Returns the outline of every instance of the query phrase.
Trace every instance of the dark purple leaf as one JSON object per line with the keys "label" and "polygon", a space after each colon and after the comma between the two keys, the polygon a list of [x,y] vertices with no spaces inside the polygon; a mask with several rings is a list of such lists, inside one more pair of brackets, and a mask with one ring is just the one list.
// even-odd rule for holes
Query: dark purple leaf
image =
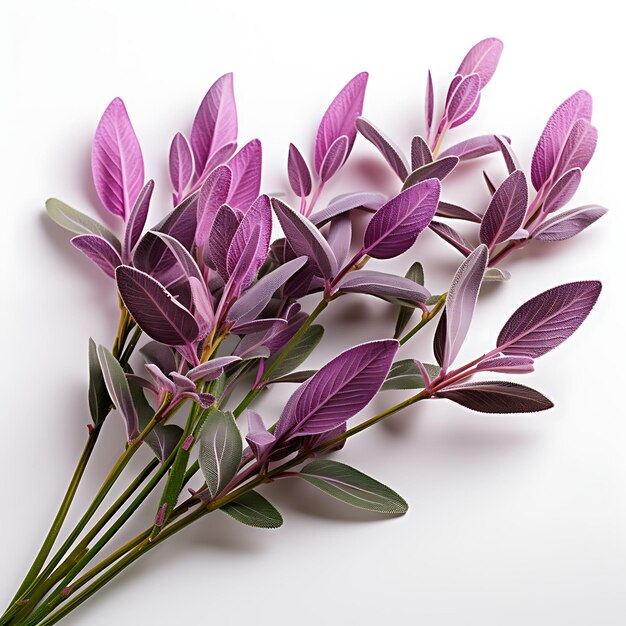
{"label": "dark purple leaf", "polygon": [[516,170],[498,187],[483,217],[480,230],[480,241],[485,244],[491,249],[497,244],[507,240],[522,226],[528,204],[528,187],[525,175],[522,171]]}
{"label": "dark purple leaf", "polygon": [[501,152],[503,156],[508,173],[511,174],[515,171],[520,169],[519,161],[512,149],[510,145],[510,140],[503,136],[497,135],[495,138]]}
{"label": "dark purple leaf", "polygon": [[221,165],[212,171],[203,183],[199,193],[197,207],[197,227],[195,235],[195,241],[198,246],[202,246],[209,236],[214,220],[219,208],[225,203],[230,191],[233,176],[229,166]]}
{"label": "dark purple leaf", "polygon": [[476,213],[460,206],[445,202],[440,201],[437,207],[436,215],[442,217],[457,219],[478,223],[482,222],[482,217]]}
{"label": "dark purple leaf", "polygon": [[231,329],[231,333],[242,336],[254,333],[265,332],[271,329],[275,332],[277,332],[283,329],[287,326],[287,321],[282,318],[264,318],[255,320],[247,322],[235,323]]}
{"label": "dark purple leaf", "polygon": [[237,141],[237,114],[234,96],[232,73],[228,73],[218,79],[209,90],[202,101],[196,114],[191,130],[190,141],[194,156],[197,177],[201,178],[205,170],[210,157],[225,145]]}
{"label": "dark purple leaf", "polygon": [[455,168],[459,162],[459,158],[455,156],[447,156],[422,166],[410,173],[403,185],[402,191],[420,182],[430,179],[435,178],[441,181],[447,177]]}
{"label": "dark purple leaf", "polygon": [[262,227],[258,223],[253,229],[248,238],[243,249],[240,254],[226,284],[222,298],[225,303],[230,303],[232,299],[237,298],[254,280],[259,267],[265,259],[265,257],[261,258],[263,250],[268,250],[265,246],[265,240],[262,236]]}
{"label": "dark purple leaf", "polygon": [[365,233],[364,246],[364,252],[374,258],[382,259],[395,257],[409,249],[415,242],[418,236],[429,224],[435,212],[439,199],[441,186],[438,180],[430,179],[415,185],[403,191],[378,210],[370,222]]}
{"label": "dark purple leaf", "polygon": [[117,282],[121,297],[126,307],[142,330],[152,338],[167,345],[178,346],[192,343],[198,337],[199,329],[197,323],[189,311],[175,300],[172,296],[160,283],[143,272],[127,266],[119,266],[116,271]]}
{"label": "dark purple leaf", "polygon": [[604,208],[596,205],[586,205],[560,213],[547,220],[532,234],[532,238],[539,241],[560,241],[568,239],[575,236],[605,214],[608,211]]}
{"label": "dark purple leaf", "polygon": [[498,151],[500,148],[495,135],[482,135],[461,142],[452,146],[441,153],[440,158],[448,156],[456,156],[462,161],[474,159]]}
{"label": "dark purple leaf", "polygon": [[227,163],[232,172],[232,180],[228,196],[224,202],[245,212],[259,195],[261,181],[262,163],[262,148],[261,143],[257,138],[248,143]]}
{"label": "dark purple leaf", "polygon": [[302,198],[306,197],[311,193],[312,187],[312,182],[310,173],[307,164],[299,151],[294,144],[290,144],[288,159],[288,177],[291,188],[298,197]]}
{"label": "dark purple leaf", "polygon": [[163,371],[172,371],[177,368],[176,359],[175,361],[174,353],[171,348],[155,341],[150,341],[140,348],[140,351],[149,363],[155,364]]}
{"label": "dark purple leaf", "polygon": [[194,169],[193,156],[188,141],[182,133],[178,132],[174,137],[170,146],[169,159],[169,168],[170,178],[174,191],[174,203],[178,204],[182,198],[185,190],[189,184],[193,175]]}
{"label": "dark purple leaf", "polygon": [[359,117],[356,121],[356,127],[361,134],[377,148],[389,165],[403,182],[408,175],[408,166],[404,156],[399,148],[387,137],[367,119],[363,117]]}
{"label": "dark purple leaf", "polygon": [[317,228],[305,217],[301,215],[276,198],[272,198],[272,205],[281,225],[286,238],[295,255],[309,257],[311,268],[316,268],[323,277],[329,280],[334,276],[338,269],[336,260],[330,247]]}
{"label": "dark purple leaf", "polygon": [[597,281],[583,281],[564,284],[548,290],[531,299],[516,310],[504,326],[499,335],[496,345],[504,355],[518,355],[536,358],[546,353],[562,343],[582,324],[597,301],[601,290],[601,284]]}
{"label": "dark purple leaf", "polygon": [[440,237],[451,245],[465,256],[468,256],[471,252],[471,247],[455,229],[446,224],[433,220],[429,223],[429,228]]}
{"label": "dark purple leaf", "polygon": [[125,221],[144,184],[144,164],[140,146],[123,102],[120,98],[115,98],[106,109],[97,127],[92,146],[92,173],[97,193],[105,208]]}
{"label": "dark purple leaf", "polygon": [[310,435],[326,432],[339,426],[361,410],[370,402],[384,381],[399,346],[396,340],[380,340],[359,345],[344,352],[324,366],[312,377],[298,388],[288,401],[276,426],[275,434],[277,439],[289,439],[302,435]]}
{"label": "dark purple leaf", "polygon": [[326,208],[316,212],[310,217],[310,221],[319,228],[332,219],[346,212],[356,209],[361,209],[371,213],[375,212],[378,209],[387,201],[387,197],[383,194],[371,192],[357,192],[342,195],[332,199]]}
{"label": "dark purple leaf", "polygon": [[259,460],[264,459],[267,453],[275,441],[275,436],[267,431],[262,418],[260,414],[252,410],[248,410],[247,414],[248,420],[248,433],[246,436],[246,440],[255,457]]}
{"label": "dark purple leaf", "polygon": [[597,129],[584,119],[579,119],[573,126],[564,144],[562,149],[552,177],[553,179],[559,177],[567,171],[573,168],[585,169],[594,154],[597,143],[598,133]]}
{"label": "dark purple leaf", "polygon": [[408,278],[371,270],[361,270],[348,274],[338,287],[341,292],[370,294],[399,304],[411,303],[416,305],[425,303],[430,294],[424,287]]}
{"label": "dark purple leaf", "polygon": [[426,141],[420,136],[416,136],[412,138],[411,147],[411,170],[414,171],[425,165],[433,161],[432,153]]}
{"label": "dark purple leaf", "polygon": [[155,232],[155,235],[161,239],[172,253],[176,259],[180,268],[187,279],[195,278],[202,284],[204,281],[202,274],[191,254],[174,238],[164,233]]}
{"label": "dark purple leaf", "polygon": [[115,268],[122,264],[121,259],[117,252],[108,241],[96,235],[79,235],[71,239],[71,243],[91,260],[109,277],[115,278]]}
{"label": "dark purple leaf", "polygon": [[361,116],[368,75],[365,71],[354,77],[342,90],[336,97],[328,108],[323,117],[317,132],[315,144],[315,157],[314,162],[316,172],[320,172],[322,163],[330,147],[338,137],[344,135],[348,137],[348,146],[346,159],[352,148],[357,132],[355,124],[356,118]]}
{"label": "dark purple leaf", "polygon": [[124,262],[129,262],[132,257],[132,253],[135,246],[139,240],[146,222],[150,203],[154,187],[154,180],[149,180],[141,191],[130,214],[125,230],[123,249]]}
{"label": "dark purple leaf", "polygon": [[480,88],[482,89],[490,80],[495,72],[502,52],[503,46],[502,42],[496,38],[487,38],[474,45],[466,55],[455,74],[465,76],[476,72],[480,77]]}
{"label": "dark purple leaf", "polygon": [[344,163],[348,154],[349,141],[347,135],[341,135],[330,145],[319,169],[320,180],[324,183],[331,179]]}
{"label": "dark purple leaf", "polygon": [[507,373],[528,373],[534,371],[534,362],[532,358],[524,356],[498,356],[482,361],[476,366],[478,370]]}
{"label": "dark purple leaf", "polygon": [[463,262],[457,271],[450,287],[446,301],[446,312],[445,343],[440,364],[445,371],[453,363],[468,333],[482,280],[488,262],[489,254],[486,245],[479,245]]}
{"label": "dark purple leaf", "polygon": [[551,176],[560,154],[574,124],[580,119],[590,121],[592,112],[592,100],[590,94],[584,90],[580,90],[562,103],[551,116],[543,131],[533,154],[531,166],[531,177],[533,185],[537,191]]}
{"label": "dark purple leaf", "polygon": [[222,278],[226,281],[229,277],[229,273],[227,267],[227,261],[228,249],[239,226],[239,221],[236,213],[227,205],[222,205],[217,211],[209,237],[208,243],[205,247],[205,262],[210,261]]}
{"label": "dark purple leaf", "polygon": [[436,397],[449,399],[465,407],[479,412],[500,414],[536,412],[552,408],[553,404],[550,400],[534,389],[513,382],[499,381],[488,381],[484,382],[476,382],[447,388],[437,393]]}
{"label": "dark purple leaf", "polygon": [[486,172],[487,171],[483,171],[483,177],[484,179],[490,194],[491,195],[493,196],[496,190],[496,188],[494,184],[491,180]]}
{"label": "dark purple leaf", "polygon": [[90,337],[88,350],[89,360],[89,371],[88,402],[90,412],[94,425],[98,425],[104,422],[110,411],[111,404],[111,400],[108,393],[99,361],[95,342]]}
{"label": "dark purple leaf", "polygon": [[[425,114],[426,136],[429,137],[431,132],[433,122],[434,110],[434,93],[432,77],[430,70],[429,69],[427,76],[427,81],[425,95]],[[414,165],[412,169],[416,169]]]}

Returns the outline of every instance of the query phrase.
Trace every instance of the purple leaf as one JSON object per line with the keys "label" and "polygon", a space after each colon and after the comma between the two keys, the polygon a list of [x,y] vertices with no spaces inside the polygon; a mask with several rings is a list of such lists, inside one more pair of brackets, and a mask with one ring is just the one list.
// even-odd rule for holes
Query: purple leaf
{"label": "purple leaf", "polygon": [[199,193],[197,207],[197,227],[195,235],[195,241],[198,246],[202,246],[209,236],[214,220],[219,208],[225,203],[231,189],[232,173],[228,166],[222,165],[212,171],[203,183]]}
{"label": "purple leaf", "polygon": [[271,202],[287,240],[294,253],[299,256],[308,256],[312,267],[319,271],[320,275],[328,280],[332,279],[337,271],[337,262],[330,247],[317,228],[305,217],[301,215],[276,198],[273,198]]}
{"label": "purple leaf", "polygon": [[176,386],[173,381],[169,379],[157,365],[149,363],[145,363],[145,368],[159,390],[164,390],[173,395],[176,390]]}
{"label": "purple leaf", "polygon": [[163,371],[170,371],[175,370],[177,366],[172,349],[155,341],[150,341],[140,348],[140,351],[147,361],[155,364]]}
{"label": "purple leaf", "polygon": [[483,217],[480,229],[480,241],[485,244],[491,249],[497,244],[506,240],[522,226],[528,205],[528,187],[525,175],[522,171],[516,170],[497,188]]}
{"label": "purple leaf", "polygon": [[477,110],[479,106],[481,97],[479,93],[472,107],[461,116],[449,124],[449,128],[455,128],[462,125],[473,117]]}
{"label": "purple leaf", "polygon": [[548,290],[531,299],[516,310],[504,326],[499,335],[496,345],[504,355],[518,355],[536,358],[546,353],[562,343],[582,324],[597,301],[601,290],[601,284],[597,281],[583,281],[564,284]]}
{"label": "purple leaf", "polygon": [[261,143],[258,139],[254,139],[248,143],[229,161],[228,165],[232,172],[232,181],[226,203],[245,212],[259,195],[261,181],[262,161],[262,148]]}
{"label": "purple leaf", "polygon": [[347,136],[342,135],[333,142],[329,148],[323,160],[319,170],[320,182],[325,183],[331,179],[344,163],[347,157],[349,142]]}
{"label": "purple leaf", "polygon": [[579,168],[574,168],[564,173],[554,184],[548,193],[542,207],[543,212],[547,214],[558,210],[565,206],[573,197],[580,183],[583,171]]}
{"label": "purple leaf", "polygon": [[188,141],[182,133],[178,132],[174,137],[170,146],[169,159],[169,168],[170,178],[174,191],[174,204],[178,204],[182,198],[185,190],[189,184],[193,175],[194,169],[193,156]]}
{"label": "purple leaf", "polygon": [[261,225],[257,224],[253,229],[231,272],[227,283],[226,283],[220,304],[224,303],[228,306],[234,298],[237,298],[253,281],[257,274],[259,259],[261,264],[265,259],[260,259],[264,246],[264,240],[262,236]]}
{"label": "purple leaf", "polygon": [[124,304],[142,330],[152,338],[167,345],[178,346],[190,344],[198,337],[199,329],[195,320],[189,311],[175,300],[169,292],[157,281],[143,272],[127,266],[119,266],[116,271],[117,284]]}
{"label": "purple leaf", "polygon": [[255,457],[259,460],[264,459],[267,453],[275,441],[275,436],[267,431],[260,414],[252,410],[248,410],[247,414],[248,420],[248,433],[246,439]]}
{"label": "purple leaf", "polygon": [[194,382],[200,380],[208,381],[217,379],[223,372],[225,367],[233,363],[242,360],[236,356],[225,356],[215,358],[192,369],[187,372],[187,377]]}
{"label": "purple leaf", "polygon": [[271,329],[274,332],[278,332],[287,326],[287,321],[282,318],[263,318],[246,322],[236,323],[231,329],[231,333],[242,336],[254,333],[266,332]]}
{"label": "purple leaf", "polygon": [[429,228],[440,237],[451,245],[465,256],[468,256],[471,252],[472,248],[456,230],[448,225],[434,220],[429,223]]}
{"label": "purple leaf", "polygon": [[178,264],[187,279],[196,278],[201,284],[204,282],[202,274],[191,254],[174,238],[164,233],[155,232],[154,234],[162,240],[175,257]]}
{"label": "purple leaf", "polygon": [[374,258],[384,259],[395,257],[409,249],[415,242],[418,236],[428,225],[434,215],[439,199],[441,187],[440,182],[434,178],[415,185],[403,191],[378,210],[369,223],[365,233],[364,246],[364,253]]}
{"label": "purple leaf", "polygon": [[236,151],[237,147],[237,142],[230,142],[216,150],[214,154],[209,159],[202,175],[195,183],[192,189],[197,190],[201,185],[209,174],[218,166],[226,164]]}
{"label": "purple leaf", "polygon": [[190,141],[194,156],[197,177],[201,178],[205,170],[210,157],[225,145],[237,141],[237,114],[234,96],[232,73],[228,73],[218,79],[209,90],[202,101],[195,117],[191,130]]}
{"label": "purple leaf", "polygon": [[493,358],[487,359],[481,362],[476,366],[478,370],[507,373],[528,373],[534,371],[534,362],[532,358],[523,356],[499,356]]}
{"label": "purple leaf", "polygon": [[92,148],[92,173],[97,193],[105,208],[125,221],[144,184],[144,167],[141,149],[123,102],[120,98],[115,98],[106,109],[97,127]]}
{"label": "purple leaf", "polygon": [[186,376],[182,375],[175,371],[171,371],[169,375],[178,389],[181,391],[190,391],[195,392],[196,388],[195,384]]}
{"label": "purple leaf", "polygon": [[553,407],[553,403],[540,393],[533,389],[516,383],[501,381],[488,381],[484,382],[475,382],[448,388],[436,393],[436,397],[446,398],[475,411],[486,413],[506,414],[511,413],[526,413],[546,410]]}
{"label": "purple leaf", "polygon": [[446,114],[448,119],[448,123],[451,129],[459,125],[471,117],[475,110],[479,96],[481,81],[478,74],[473,73],[463,77],[458,83],[451,96],[446,109]]}
{"label": "purple leaf", "polygon": [[482,216],[466,208],[446,202],[440,201],[437,207],[436,215],[442,217],[464,220],[480,224],[482,220]]}
{"label": "purple leaf", "polygon": [[608,211],[604,208],[596,205],[586,205],[559,214],[546,221],[532,234],[532,238],[539,241],[560,241],[568,239],[575,236],[605,214]]}
{"label": "purple leaf", "polygon": [[433,155],[426,141],[420,136],[416,136],[412,138],[411,147],[411,170],[413,171],[432,162],[433,160]]}
{"label": "purple leaf", "polygon": [[455,74],[464,76],[475,73],[479,75],[480,79],[480,89],[482,89],[490,80],[495,72],[502,52],[503,46],[502,42],[496,38],[487,38],[474,45],[466,55]]}
{"label": "purple leaf", "polygon": [[115,357],[103,346],[98,346],[97,350],[97,354],[106,387],[110,397],[114,405],[122,415],[126,423],[128,441],[131,442],[138,436],[138,416],[133,401],[129,386],[125,376],[124,371]]}
{"label": "purple leaf", "polygon": [[508,140],[503,136],[496,135],[495,138],[501,152],[503,156],[508,173],[511,174],[515,171],[520,169],[519,161],[512,149],[510,145],[510,140]]}
{"label": "purple leaf", "polygon": [[213,327],[215,320],[212,298],[206,285],[200,280],[193,276],[188,278],[191,295],[191,302],[193,305],[193,310],[194,316],[199,326],[199,337],[206,337]]}
{"label": "purple leaf", "polygon": [[371,192],[355,192],[341,195],[331,200],[326,208],[316,212],[310,217],[310,221],[319,228],[332,219],[346,212],[356,209],[361,209],[372,213],[379,209],[387,201],[387,197],[383,194]]}
{"label": "purple leaf", "polygon": [[496,190],[496,188],[486,172],[487,171],[483,171],[483,177],[484,179],[490,194],[492,197]]}
{"label": "purple leaf", "polygon": [[586,120],[580,119],[573,126],[563,146],[557,163],[554,169],[553,178],[557,178],[570,169],[575,168],[585,169],[594,154],[597,143],[598,133],[597,129]]}
{"label": "purple leaf", "polygon": [[329,149],[338,137],[344,135],[348,138],[347,159],[355,140],[357,131],[355,124],[356,118],[361,116],[368,75],[365,71],[354,77],[342,90],[336,97],[328,108],[323,117],[317,132],[315,144],[315,156],[314,163],[316,172],[320,173],[322,163]]}
{"label": "purple leaf", "polygon": [[139,240],[146,222],[150,203],[154,187],[154,180],[149,180],[141,191],[130,214],[125,230],[123,249],[124,262],[129,262],[132,257],[132,253],[135,246]]}
{"label": "purple leaf", "polygon": [[363,117],[359,117],[356,121],[356,126],[359,132],[378,149],[386,161],[399,178],[404,181],[408,175],[408,166],[404,156],[399,148],[387,137],[367,119]]}
{"label": "purple leaf", "polygon": [[307,197],[311,193],[312,187],[311,175],[305,161],[301,154],[294,144],[290,144],[289,148],[288,163],[288,177],[291,188],[298,197],[303,198]]}
{"label": "purple leaf", "polygon": [[590,94],[584,90],[580,90],[562,103],[551,116],[543,131],[533,154],[531,166],[531,177],[533,185],[537,191],[550,177],[556,164],[562,149],[575,123],[580,119],[590,121],[592,112],[592,100]]}
{"label": "purple leaf", "polygon": [[232,273],[254,228],[260,227],[260,238],[257,253],[249,268],[250,278],[254,277],[265,260],[268,254],[272,228],[272,214],[270,201],[268,196],[262,195],[257,198],[244,216],[237,229],[229,248],[227,256],[227,271]]}
{"label": "purple leaf", "polygon": [[234,303],[227,316],[227,321],[247,322],[253,320],[263,311],[270,301],[274,293],[296,272],[305,265],[307,261],[307,257],[298,257],[280,266],[270,273],[265,275],[254,285],[249,289]]}
{"label": "purple leaf", "polygon": [[456,156],[462,161],[478,158],[488,154],[496,152],[500,149],[497,139],[495,135],[482,135],[461,142],[452,146],[441,153],[440,158],[451,156]]}
{"label": "purple leaf", "polygon": [[228,249],[239,226],[239,221],[236,213],[227,205],[222,205],[218,210],[213,223],[205,250],[205,261],[210,261],[217,270],[221,277],[226,281],[229,277],[229,273],[227,267],[227,261]]}
{"label": "purple leaf", "polygon": [[[429,137],[431,132],[434,114],[434,93],[432,77],[430,70],[428,70],[425,97],[425,114],[426,136]],[[412,169],[416,169],[414,165]]]}
{"label": "purple leaf", "polygon": [[380,340],[362,344],[345,351],[322,368],[306,382],[301,385],[288,401],[276,426],[275,434],[277,439],[289,439],[302,435],[309,435],[327,432],[341,425],[367,405],[377,392],[384,381],[399,346],[396,340]]}
{"label": "purple leaf", "polygon": [[115,268],[123,264],[121,258],[111,244],[103,238],[96,235],[91,235],[87,234],[77,236],[71,239],[71,243],[91,260],[109,277],[115,278]]}
{"label": "purple leaf", "polygon": [[408,176],[403,185],[402,190],[405,190],[418,183],[430,179],[435,178],[441,181],[445,178],[453,171],[460,161],[458,157],[454,156],[446,156],[426,164],[415,170]]}
{"label": "purple leaf", "polygon": [[422,286],[408,278],[371,270],[359,270],[348,275],[340,284],[338,288],[342,292],[362,293],[372,295],[402,305],[409,303],[416,304],[425,303],[430,296],[429,292]]}
{"label": "purple leaf", "polygon": [[459,352],[469,330],[480,287],[489,257],[488,248],[484,245],[480,245],[465,259],[457,271],[450,287],[446,301],[446,314],[445,341],[442,358],[440,365],[445,370],[452,364]]}
{"label": "purple leaf", "polygon": [[326,238],[337,260],[338,267],[342,267],[346,261],[349,253],[352,240],[352,221],[349,213],[344,213],[330,221],[331,223]]}

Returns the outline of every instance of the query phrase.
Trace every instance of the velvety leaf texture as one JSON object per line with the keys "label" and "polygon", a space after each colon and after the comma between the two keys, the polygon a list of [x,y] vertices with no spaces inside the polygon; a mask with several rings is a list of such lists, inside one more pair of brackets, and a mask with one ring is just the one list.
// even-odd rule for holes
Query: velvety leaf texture
{"label": "velvety leaf texture", "polygon": [[312,187],[311,175],[304,159],[295,145],[290,143],[288,159],[288,177],[291,188],[297,196],[302,198],[307,196],[311,193]]}
{"label": "velvety leaf texture", "polygon": [[596,205],[587,205],[581,207],[560,213],[547,220],[534,232],[532,236],[534,240],[552,242],[565,240],[575,236],[605,214],[608,211],[604,208]]}
{"label": "velvety leaf texture", "polygon": [[565,172],[573,168],[579,168],[583,171],[590,161],[595,151],[598,135],[597,129],[584,119],[580,119],[573,125],[562,149],[553,173],[553,178],[559,177]]}
{"label": "velvety leaf texture", "polygon": [[89,342],[89,375],[88,398],[90,412],[94,425],[101,424],[107,416],[110,410],[111,402],[106,386],[101,367],[99,361],[95,342],[90,337]]}
{"label": "velvety leaf texture", "polygon": [[580,183],[582,176],[582,170],[579,168],[574,168],[564,173],[554,184],[548,193],[544,202],[542,209],[544,213],[550,213],[558,210],[564,207],[573,197]]}
{"label": "velvety leaf texture", "polygon": [[202,246],[209,236],[216,216],[219,209],[225,203],[230,191],[232,180],[232,172],[228,166],[219,166],[211,172],[202,185],[198,198],[197,207],[197,228],[195,234],[195,241],[198,246]]}
{"label": "velvety leaf texture", "polygon": [[349,139],[346,135],[341,135],[330,146],[320,166],[319,171],[320,180],[325,183],[332,178],[341,167],[345,161],[348,155]]}
{"label": "velvety leaf texture", "polygon": [[321,340],[324,334],[324,328],[320,325],[312,325],[301,335],[285,358],[283,358],[277,366],[272,370],[272,380],[283,377],[290,373],[301,365],[315,349]]}
{"label": "velvety leaf texture", "polygon": [[255,491],[249,491],[221,507],[220,510],[227,514],[239,522],[251,527],[260,528],[272,529],[280,527],[283,522],[282,517],[276,508],[265,498]]}
{"label": "velvety leaf texture", "polygon": [[144,165],[140,146],[123,102],[120,98],[115,98],[105,111],[97,127],[92,148],[92,173],[97,193],[105,208],[125,221],[144,184]]}
{"label": "velvety leaf texture", "polygon": [[471,247],[455,229],[446,224],[432,220],[429,226],[429,228],[444,240],[451,244],[451,245],[465,256],[469,255],[471,251]]}
{"label": "velvety leaf texture", "polygon": [[472,410],[484,413],[508,414],[513,413],[526,413],[542,411],[553,407],[553,403],[539,392],[530,388],[516,383],[503,381],[480,381],[447,388],[436,393],[436,397],[445,398]]}
{"label": "velvety leaf texture", "polygon": [[425,303],[430,294],[426,289],[411,279],[391,274],[370,270],[361,270],[350,274],[339,284],[339,291],[346,293],[361,293],[375,296],[398,303],[404,303],[408,302],[417,305]]}
{"label": "velvety leaf texture", "polygon": [[[381,388],[381,391],[392,390],[419,389],[425,387],[425,381],[421,371],[414,359],[405,359],[395,362],[392,366],[386,379]],[[432,364],[424,364],[423,366],[431,380],[437,376],[440,372],[440,368]]]}
{"label": "velvety leaf texture", "polygon": [[115,278],[115,268],[122,264],[121,258],[113,247],[104,239],[95,235],[80,235],[75,237],[71,241],[72,245],[81,251],[91,260],[109,277]]}
{"label": "velvety leaf texture", "polygon": [[125,233],[123,251],[123,260],[128,263],[132,257],[133,250],[140,238],[147,219],[150,204],[154,187],[154,180],[149,180],[139,194],[131,212],[126,226]]}
{"label": "velvety leaf texture", "polygon": [[500,148],[499,144],[495,135],[482,135],[463,141],[448,148],[440,154],[440,158],[451,156],[456,156],[462,161],[474,159],[492,153],[497,152]]}
{"label": "velvety leaf texture", "polygon": [[376,147],[392,169],[403,182],[408,175],[408,166],[404,157],[401,151],[396,145],[368,120],[363,117],[359,117],[356,121],[356,127],[361,134]]}
{"label": "velvety leaf texture", "polygon": [[569,283],[552,288],[529,300],[516,310],[501,330],[497,342],[497,346],[503,354],[525,356],[536,358],[555,348],[573,334],[586,318],[598,299],[602,285],[597,281],[582,281]]}
{"label": "velvety leaf texture", "polygon": [[341,195],[331,200],[326,208],[316,212],[309,218],[311,222],[320,228],[332,219],[355,209],[361,209],[371,213],[374,212],[387,202],[387,198],[384,194],[369,192],[355,192]]}
{"label": "velvety leaf texture", "polygon": [[449,102],[447,106],[447,114],[450,127],[453,128],[459,125],[469,119],[475,110],[475,106],[480,92],[480,77],[476,74],[469,74],[461,79],[452,94]]}
{"label": "velvety leaf texture", "polygon": [[507,373],[526,373],[534,371],[534,362],[531,357],[521,356],[501,356],[484,360],[476,366],[478,370]]}
{"label": "velvety leaf texture", "polygon": [[317,132],[315,144],[315,156],[314,163],[316,172],[319,173],[323,161],[330,147],[338,137],[345,135],[348,139],[347,158],[352,148],[357,132],[355,122],[362,112],[364,98],[368,75],[365,71],[354,77],[339,93],[328,108],[323,117]]}
{"label": "velvety leaf texture", "polygon": [[416,136],[412,138],[411,147],[411,170],[413,171],[433,161],[433,155],[426,141],[420,136]]}
{"label": "velvety leaf texture", "polygon": [[229,193],[226,202],[231,206],[246,211],[259,195],[262,169],[262,148],[261,143],[258,139],[254,139],[248,143],[229,161],[228,165],[232,172],[232,180]]}
{"label": "velvety leaf texture", "polygon": [[418,236],[428,225],[434,215],[439,199],[441,188],[439,181],[435,179],[430,179],[406,189],[378,210],[370,222],[365,233],[364,248],[365,253],[375,258],[383,259],[395,257],[409,249],[415,242]]}
{"label": "velvety leaf texture", "polygon": [[487,38],[474,45],[466,55],[455,74],[465,76],[474,73],[478,74],[480,78],[480,88],[482,89],[490,80],[495,72],[503,49],[503,45],[502,41],[496,38]]}
{"label": "velvety leaf texture", "polygon": [[344,423],[367,405],[378,391],[389,371],[391,364],[399,345],[396,340],[380,340],[359,345],[344,352],[324,366],[292,395],[278,421],[275,432],[277,439],[327,432]]}
{"label": "velvety leaf texture", "polygon": [[402,191],[420,182],[435,178],[439,180],[443,180],[453,171],[460,161],[458,156],[446,156],[424,165],[415,170],[408,176],[403,185]]}

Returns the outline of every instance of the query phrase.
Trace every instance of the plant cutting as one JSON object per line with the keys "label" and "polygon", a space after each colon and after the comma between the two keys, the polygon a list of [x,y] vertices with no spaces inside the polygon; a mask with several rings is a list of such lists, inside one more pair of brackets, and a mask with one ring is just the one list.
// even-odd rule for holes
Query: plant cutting
{"label": "plant cutting", "polygon": [[[509,255],[576,236],[606,212],[601,206],[569,207],[596,146],[597,131],[591,124],[591,96],[582,90],[565,100],[548,120],[530,162],[530,184],[507,136],[496,134],[450,140],[475,113],[500,60],[502,42],[492,37],[476,44],[464,57],[440,103],[427,73],[424,133],[407,141],[407,154],[363,115],[368,74],[363,72],[351,79],[328,106],[317,129],[310,160],[293,144],[288,147],[286,177],[291,193],[273,196],[262,191],[262,145],[256,138],[238,148],[238,121],[232,74],[217,79],[202,101],[188,134],[175,133],[168,154],[173,209],[147,229],[155,182],[145,179],[142,151],[123,101],[116,97],[106,109],[96,129],[91,158],[94,185],[103,207],[119,219],[118,233],[56,198],[45,203],[50,219],[72,234],[71,244],[111,279],[110,296],[119,302],[119,329],[111,342],[88,340],[89,420],[84,448],[50,529],[0,621],[0,626],[49,626],[61,620],[146,553],[208,514],[225,514],[243,525],[271,529],[283,525],[282,515],[271,502],[271,483],[292,479],[347,504],[387,515],[404,515],[409,505],[393,489],[341,461],[337,452],[357,434],[400,412],[410,420],[413,405],[448,401],[485,414],[532,413],[552,408],[552,402],[541,392],[508,378],[534,371],[535,361],[571,337],[591,312],[602,290],[599,281],[585,280],[553,286],[501,317],[501,328],[487,347],[464,363],[459,356],[472,325],[482,283],[511,279],[503,265]],[[337,299],[368,297],[384,300],[397,314],[387,337],[351,346],[315,371],[305,363],[323,339],[325,324],[333,324],[326,312]],[[391,197],[371,188],[321,200],[342,171],[358,138],[368,140],[398,179],[398,189]],[[445,293],[431,294],[423,270],[438,259],[417,259],[402,277],[385,270],[385,262],[411,250],[419,258],[419,236],[428,228],[459,252],[462,260]],[[114,466],[103,470],[100,486],[73,529],[65,521],[102,430],[114,419],[122,419],[127,433]],[[463,162],[500,153],[502,173],[486,173],[477,183],[488,186],[491,198],[485,207],[464,207],[445,201],[446,181]],[[292,385],[293,392],[278,416],[261,415],[254,403],[277,386]],[[366,413],[372,400],[390,390],[403,390],[407,397],[378,413]],[[412,352],[411,338],[432,330],[433,358]],[[148,509],[150,522],[137,536],[127,532],[129,519],[145,519]],[[351,228],[356,212],[368,219],[362,236]],[[142,456],[144,466],[136,476],[127,475],[133,457]],[[123,546],[111,550],[110,540],[126,532]],[[475,235],[462,235],[455,223],[477,228]],[[111,490],[122,485],[122,493],[113,500]]]}

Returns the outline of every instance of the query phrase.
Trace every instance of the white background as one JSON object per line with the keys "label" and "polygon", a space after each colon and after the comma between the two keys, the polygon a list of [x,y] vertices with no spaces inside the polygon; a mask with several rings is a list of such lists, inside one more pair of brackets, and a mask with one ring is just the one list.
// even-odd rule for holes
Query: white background
{"label": "white background", "polygon": [[[534,144],[550,112],[565,98],[582,86],[593,93],[600,144],[576,198],[576,205],[594,202],[611,208],[608,215],[572,242],[531,247],[505,264],[513,280],[484,289],[464,355],[469,358],[491,346],[501,325],[520,302],[562,281],[598,278],[606,285],[600,302],[583,328],[562,347],[539,360],[536,372],[523,379],[555,400],[556,409],[532,416],[483,416],[442,401],[424,404],[351,441],[340,457],[397,489],[411,503],[408,515],[386,521],[330,501],[307,485],[282,483],[263,490],[285,515],[281,531],[254,531],[217,512],[148,555],[65,621],[69,625],[197,623],[279,625],[399,622],[432,626],[617,626],[626,623],[626,420],[622,406],[623,292],[624,174],[623,21],[605,1],[579,7],[574,3],[418,2],[164,2],[41,0],[1,4],[0,14],[2,225],[2,358],[0,432],[0,601],[6,603],[26,570],[58,504],[84,440],[86,419],[87,337],[109,344],[116,324],[114,285],[69,245],[67,236],[43,217],[43,200],[54,195],[82,210],[104,218],[90,181],[90,140],[100,115],[113,96],[123,96],[143,148],[148,176],[157,179],[154,221],[168,209],[167,149],[176,130],[188,132],[197,105],[210,84],[225,71],[235,71],[241,142],[259,136],[265,149],[264,191],[286,190],[285,162],[289,140],[309,152],[320,116],[336,92],[359,70],[371,72],[364,113],[406,148],[412,135],[422,131],[425,70],[432,68],[439,98],[466,50],[484,36],[499,36],[506,43],[501,63],[472,122],[452,134],[448,142],[491,131],[508,134],[527,169]],[[393,324],[392,310],[380,302],[356,296],[324,314],[328,333],[313,366],[359,340],[387,336]],[[417,258],[425,263],[428,287],[435,293],[443,291],[461,257],[429,232],[391,267],[402,273]],[[351,161],[325,198],[347,190],[393,190],[395,184],[372,147],[360,138]],[[487,196],[480,177],[483,166],[499,181],[505,170],[496,156],[462,169],[446,186],[445,199],[483,209]],[[120,451],[124,434],[120,419],[112,415],[77,502],[83,507]],[[431,361],[429,331],[402,351]],[[270,424],[283,399],[258,403]],[[142,529],[154,514],[154,501],[132,528]],[[394,397],[378,398],[364,414],[389,405]]]}

